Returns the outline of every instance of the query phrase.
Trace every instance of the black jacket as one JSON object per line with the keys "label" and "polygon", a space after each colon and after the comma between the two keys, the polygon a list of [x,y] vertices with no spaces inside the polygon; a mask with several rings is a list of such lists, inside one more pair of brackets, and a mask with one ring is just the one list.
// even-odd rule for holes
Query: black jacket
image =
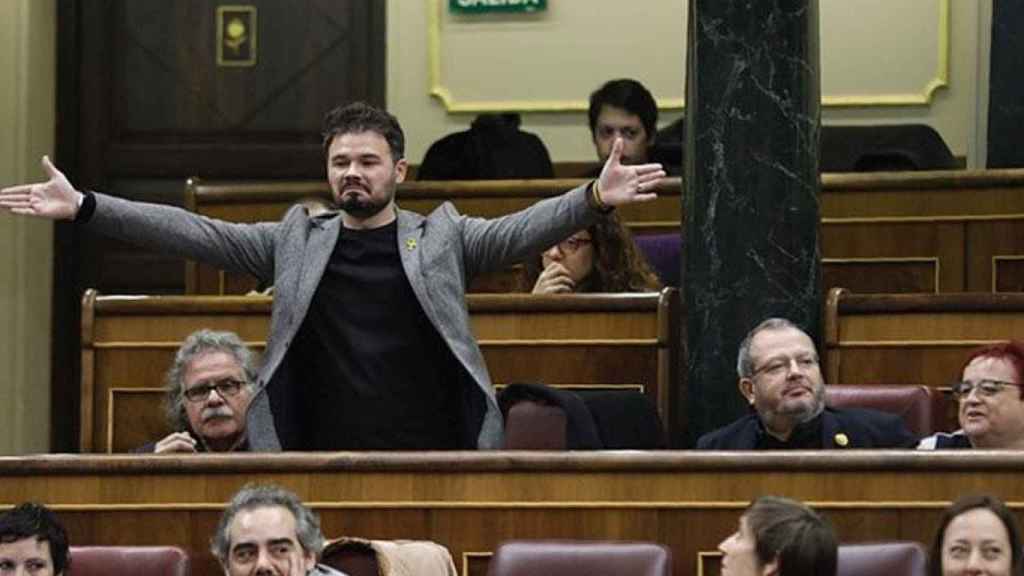
{"label": "black jacket", "polygon": [[[845,448],[912,448],[918,439],[908,431],[900,416],[873,410],[849,408],[840,409],[826,407],[822,414],[821,439],[821,449]],[[708,450],[752,450],[756,448],[760,434],[764,433],[757,414],[748,415],[724,427],[701,436],[697,443],[697,449]]]}

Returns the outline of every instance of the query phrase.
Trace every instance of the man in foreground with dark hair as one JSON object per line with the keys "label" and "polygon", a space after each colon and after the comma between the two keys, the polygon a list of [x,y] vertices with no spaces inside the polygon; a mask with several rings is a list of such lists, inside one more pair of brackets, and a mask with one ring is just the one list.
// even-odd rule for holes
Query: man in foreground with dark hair
{"label": "man in foreground with dark hair", "polygon": [[718,546],[723,554],[721,576],[834,576],[837,570],[838,558],[838,543],[833,529],[825,519],[804,504],[787,498],[764,496],[753,502],[740,518],[737,531]]}
{"label": "man in foreground with dark hair", "polygon": [[221,564],[227,576],[261,575],[288,576],[345,576],[341,572],[317,563],[324,544],[318,517],[298,499],[294,493],[274,485],[247,485],[235,494],[221,518],[211,542],[211,551]]}
{"label": "man in foreground with dark hair", "polygon": [[502,445],[502,421],[483,355],[473,335],[465,299],[466,287],[474,275],[514,264],[602,218],[616,206],[656,198],[652,191],[665,174],[659,164],[622,165],[623,139],[617,138],[599,178],[557,197],[546,199],[520,212],[489,220],[462,216],[447,202],[426,217],[397,208],[394,195],[407,170],[402,129],[392,114],[358,102],[332,110],[325,118],[323,144],[329,186],[338,212],[311,217],[303,207],[292,208],[279,223],[237,224],[210,219],[173,207],[132,202],[93,192],[80,192],[44,157],[43,162],[49,181],[0,190],[0,208],[18,214],[68,220],[122,240],[256,277],[262,285],[275,285],[271,324],[262,367],[248,414],[247,436],[251,451],[298,450],[403,450],[496,448]]}
{"label": "man in foreground with dark hair", "polygon": [[30,574],[34,576],[61,576],[69,564],[69,546],[66,532],[51,512],[43,505],[32,503],[24,503],[0,515],[0,574]]}

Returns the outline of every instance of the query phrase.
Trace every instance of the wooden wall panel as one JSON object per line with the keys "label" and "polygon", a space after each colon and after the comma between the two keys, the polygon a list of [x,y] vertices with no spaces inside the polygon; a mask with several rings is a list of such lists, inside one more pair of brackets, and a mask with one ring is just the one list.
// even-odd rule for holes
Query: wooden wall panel
{"label": "wooden wall panel", "polygon": [[[516,295],[470,296],[467,303],[471,321],[493,381],[499,385],[517,382],[539,382],[547,384],[630,388],[640,386],[661,412],[665,426],[681,426],[672,419],[674,391],[679,387],[679,324],[682,320],[677,289],[658,293],[584,296],[580,297]],[[158,438],[165,433],[162,416],[137,426],[134,421],[159,414],[158,395],[143,393],[163,386],[162,379],[181,341],[197,328],[235,330],[252,349],[262,353],[265,346],[272,300],[266,297],[96,297],[92,294],[83,302],[83,316],[91,321],[83,328],[83,382],[81,404],[89,408],[84,414],[80,440],[85,451],[126,450]]]}
{"label": "wooden wall panel", "polygon": [[[940,173],[823,174],[821,241],[826,289],[837,285],[858,292],[893,292],[898,293],[992,291],[992,256],[1024,254],[1024,236],[1016,222],[1024,212],[1024,171],[952,171]],[[411,182],[401,185],[397,196],[402,207],[426,214],[448,199],[463,213],[490,218],[518,210],[587,181],[567,179],[557,180],[465,182]],[[325,184],[319,181],[222,183],[194,181],[186,188],[187,207],[199,213],[229,220],[247,222],[279,219],[287,207],[304,197],[325,194]],[[681,179],[668,179],[658,190],[659,198],[653,202],[619,208],[619,218],[637,234],[679,232],[682,219]],[[251,281],[218,278],[215,268],[188,264],[188,293],[216,293],[220,290],[249,289]],[[470,289],[483,291],[510,286],[506,281],[487,279]]]}
{"label": "wooden wall panel", "polygon": [[961,495],[981,491],[999,495],[1023,519],[1022,455],[1013,453],[919,453],[911,451],[840,451],[793,453],[708,453],[663,451],[630,453],[551,453],[471,452],[436,455],[405,453],[159,456],[49,456],[4,459],[0,465],[6,483],[0,502],[4,506],[27,500],[44,501],[58,512],[74,544],[166,544],[184,547],[193,557],[195,575],[219,573],[208,551],[209,538],[227,499],[246,482],[273,482],[292,489],[319,514],[327,537],[347,535],[384,539],[414,538],[435,540],[448,548],[461,569],[464,559],[474,575],[485,568],[486,557],[501,541],[516,538],[546,538],[648,540],[667,545],[673,552],[674,575],[697,575],[698,557],[714,563],[717,544],[734,530],[739,516],[751,500],[767,493],[802,499],[823,513],[835,526],[842,543],[888,539],[928,542],[944,506]]}

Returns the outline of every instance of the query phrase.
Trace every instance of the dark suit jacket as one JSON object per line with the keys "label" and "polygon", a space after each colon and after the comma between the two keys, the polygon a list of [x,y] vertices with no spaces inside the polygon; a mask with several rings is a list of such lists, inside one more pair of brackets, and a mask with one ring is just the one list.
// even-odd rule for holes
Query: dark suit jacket
{"label": "dark suit jacket", "polygon": [[[848,408],[840,409],[826,407],[822,414],[822,422],[821,449],[844,448],[910,448],[916,444],[916,438],[907,429],[901,418],[893,414],[872,410]],[[697,449],[710,450],[752,450],[756,448],[761,426],[757,414],[749,414],[729,425],[701,436],[697,443]]]}

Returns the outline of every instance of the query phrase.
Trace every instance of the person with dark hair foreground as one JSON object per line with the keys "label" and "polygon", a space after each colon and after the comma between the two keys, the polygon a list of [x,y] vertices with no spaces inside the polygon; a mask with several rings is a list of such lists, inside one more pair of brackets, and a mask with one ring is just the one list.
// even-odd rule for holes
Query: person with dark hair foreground
{"label": "person with dark hair foreground", "polygon": [[952,393],[958,404],[958,418],[961,429],[952,433],[938,433],[923,439],[918,446],[919,449],[955,449],[959,448],[1018,449],[1024,448],[1024,381],[1024,344],[1017,342],[1006,342],[984,346],[973,350],[968,356],[961,370],[960,381],[952,385]]}
{"label": "person with dark hair foreground", "polygon": [[986,495],[970,495],[959,499],[944,511],[929,551],[928,576],[1024,576],[1024,564],[1021,559],[1022,545],[1020,530],[1015,515],[997,497]]}
{"label": "person with dark hair foreground", "polygon": [[718,546],[723,555],[721,576],[832,576],[836,574],[838,558],[838,543],[832,527],[824,518],[802,503],[781,497],[765,496],[753,502],[740,518],[738,530]]}
{"label": "person with dark hair foreground", "polygon": [[288,576],[323,575],[344,576],[341,572],[317,563],[324,544],[318,517],[292,492],[274,485],[247,485],[237,492],[222,515],[211,542],[211,550],[224,569],[227,576],[261,575]]}
{"label": "person with dark hair foreground", "polygon": [[96,232],[229,270],[252,274],[263,285],[275,285],[271,323],[262,367],[248,412],[247,434],[250,450],[403,450],[496,448],[502,445],[502,421],[483,355],[472,331],[465,301],[466,284],[477,274],[514,264],[600,219],[618,205],[655,199],[654,189],[665,174],[659,164],[622,165],[622,138],[617,139],[598,179],[516,213],[491,220],[462,216],[447,202],[426,217],[397,208],[394,195],[407,170],[402,129],[393,115],[360,102],[334,109],[325,117],[323,145],[328,182],[338,212],[311,217],[303,207],[292,208],[280,222],[241,224],[213,220],[177,208],[133,202],[98,193],[79,191],[44,157],[48,181],[0,190],[0,208],[18,214],[74,221]]}
{"label": "person with dark hair foreground", "polygon": [[70,564],[68,538],[65,530],[52,513],[43,505],[32,503],[23,503],[0,515],[0,574],[30,574],[34,576],[61,576]]}
{"label": "person with dark hair foreground", "polygon": [[656,291],[662,287],[659,279],[633,241],[631,234],[613,213],[603,219],[550,247],[539,256],[531,259],[525,268],[527,276],[526,285],[531,287],[534,294],[620,292],[633,292]]}
{"label": "person with dark hair foreground", "polygon": [[918,439],[910,433],[898,415],[873,410],[849,408],[833,408],[825,406],[825,386],[814,341],[800,328],[784,318],[768,318],[752,329],[741,342],[737,359],[738,387],[752,409],[751,413],[728,425],[701,436],[696,444],[698,449],[721,450],[756,450],[855,448],[900,448],[913,447]]}

